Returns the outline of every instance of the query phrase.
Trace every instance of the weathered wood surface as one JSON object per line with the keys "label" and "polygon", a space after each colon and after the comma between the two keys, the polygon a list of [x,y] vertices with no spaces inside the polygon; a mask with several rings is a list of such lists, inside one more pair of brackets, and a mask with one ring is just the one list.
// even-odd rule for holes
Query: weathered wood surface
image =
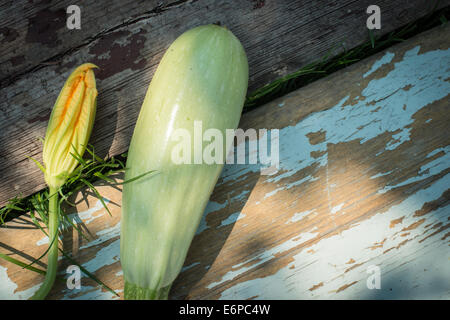
{"label": "weathered wood surface", "polygon": [[[322,57],[334,48],[334,54],[368,40],[366,8],[373,3],[369,0],[321,1],[214,1],[96,1],[80,3],[82,14],[81,30],[68,30],[65,26],[64,13],[70,1],[42,1],[32,6],[27,2],[7,1],[0,4],[0,177],[0,206],[16,195],[26,196],[45,187],[43,177],[37,166],[25,156],[31,156],[41,161],[42,146],[37,137],[43,137],[52,106],[67,76],[75,66],[88,61],[95,63],[101,68],[97,73],[99,94],[97,116],[91,141],[100,155],[115,155],[127,150],[132,132],[145,92],[162,54],[172,41],[184,31],[197,25],[220,22],[234,32],[242,42],[248,55],[250,70],[249,92]],[[381,7],[382,29],[375,34],[385,34],[430,12],[435,7],[435,1],[381,0],[376,3]],[[450,5],[450,0],[438,1],[438,8]]]}
{"label": "weathered wood surface", "polygon": [[[208,205],[185,262],[185,267],[173,286],[170,298],[209,299],[314,299],[425,298],[450,299],[449,205],[450,167],[449,106],[450,96],[450,25],[427,32],[244,115],[240,128],[280,128],[280,171],[274,176],[261,176],[259,165],[226,165]],[[79,194],[76,199],[78,213],[72,208],[74,221],[82,221],[82,229],[89,230],[90,240],[81,239],[75,231],[65,232],[61,243],[86,268],[121,295],[123,282],[119,258],[119,244],[121,187],[100,186],[99,190],[107,200],[112,213],[110,218],[97,199],[88,194]],[[39,230],[35,230],[24,215],[0,230],[0,250],[28,262],[43,253],[48,241]],[[43,277],[0,260],[0,298],[28,298],[36,289]],[[81,290],[69,291],[63,282],[57,284],[49,298],[109,299],[114,297],[84,276]],[[381,273],[381,289],[368,290],[366,284],[371,266],[379,266]],[[60,269],[63,277],[68,262],[62,258]]]}

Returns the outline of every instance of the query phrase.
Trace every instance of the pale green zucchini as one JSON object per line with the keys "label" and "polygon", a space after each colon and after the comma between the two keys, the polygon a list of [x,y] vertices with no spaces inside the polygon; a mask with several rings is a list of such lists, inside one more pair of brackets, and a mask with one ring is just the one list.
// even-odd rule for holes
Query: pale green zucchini
{"label": "pale green zucchini", "polygon": [[[180,128],[188,130],[194,140],[194,121],[202,121],[203,131],[209,128],[219,129],[225,138],[225,129],[237,129],[245,98],[248,80],[248,64],[244,49],[239,41],[228,29],[214,25],[206,25],[189,30],[176,39],[164,55],[151,82],[141,109],[129,149],[125,179],[128,180],[155,169],[157,174],[144,177],[124,185],[121,230],[120,257],[124,275],[126,299],[162,299],[167,298],[170,287],[182,268],[186,255],[207,203],[224,164],[175,164],[172,160],[172,148],[180,143],[171,139],[174,130]],[[189,145],[193,159],[193,147]]]}

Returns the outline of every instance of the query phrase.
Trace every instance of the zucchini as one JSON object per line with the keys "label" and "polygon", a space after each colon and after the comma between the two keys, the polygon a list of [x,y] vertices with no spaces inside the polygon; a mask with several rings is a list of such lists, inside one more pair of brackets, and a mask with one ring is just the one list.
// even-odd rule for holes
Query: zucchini
{"label": "zucchini", "polygon": [[[237,129],[246,95],[248,80],[248,65],[245,52],[240,42],[228,29],[215,25],[206,25],[191,29],[176,39],[166,51],[148,88],[132,137],[126,166],[125,181],[138,177],[142,177],[124,185],[121,228],[120,256],[125,282],[125,299],[167,299],[170,287],[182,268],[186,255],[207,203],[222,169],[229,145],[224,145],[223,160],[210,164],[195,162],[193,140],[174,141],[173,134],[178,129],[183,129],[194,138],[194,121],[201,121],[203,132],[214,127],[226,137],[226,129]],[[187,150],[191,151],[190,164],[178,164],[173,161],[173,149],[183,143]],[[141,176],[154,169],[156,174],[143,177]]]}

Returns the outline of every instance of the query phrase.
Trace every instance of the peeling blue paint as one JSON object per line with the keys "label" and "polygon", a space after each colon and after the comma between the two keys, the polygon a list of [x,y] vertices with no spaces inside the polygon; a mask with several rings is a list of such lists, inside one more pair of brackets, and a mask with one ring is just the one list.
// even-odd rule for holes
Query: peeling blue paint
{"label": "peeling blue paint", "polygon": [[381,67],[386,64],[389,64],[392,60],[394,58],[395,54],[390,52],[386,52],[383,57],[376,61],[372,66],[370,70],[363,75],[363,78],[365,78],[377,70]]}

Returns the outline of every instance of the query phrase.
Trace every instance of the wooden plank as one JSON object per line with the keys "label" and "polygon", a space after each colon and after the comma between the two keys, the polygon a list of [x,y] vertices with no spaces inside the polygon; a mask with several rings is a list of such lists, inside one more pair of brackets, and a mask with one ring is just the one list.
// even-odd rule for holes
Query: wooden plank
{"label": "wooden plank", "polygon": [[[449,284],[450,157],[450,137],[446,134],[450,120],[448,109],[450,93],[450,25],[427,32],[246,114],[241,119],[240,127],[279,129],[280,171],[274,176],[260,176],[260,165],[226,165],[213,193],[190,249],[182,272],[174,284],[170,297],[177,299],[362,299],[377,298],[396,299],[425,298],[450,299]],[[108,216],[98,200],[86,193],[76,195],[77,209],[68,210],[89,232],[91,239],[85,240],[71,229],[63,234],[63,248],[72,252],[79,262],[117,292],[122,294],[123,282],[119,258],[119,245],[121,189],[100,185],[100,192],[109,201],[112,217]],[[28,261],[44,252],[46,239],[39,230],[31,229],[27,216],[22,216],[0,230],[1,252]],[[0,298],[27,298],[35,291],[43,277],[0,260]],[[114,297],[84,276],[81,290],[69,291],[63,282],[56,285],[49,298],[109,299]],[[369,290],[366,285],[372,266],[380,267],[381,289]],[[62,277],[68,262],[62,258],[60,267]]]}
{"label": "wooden plank", "polygon": [[[329,43],[316,44],[317,40],[321,40],[325,33],[336,31],[340,38],[342,30],[337,29],[336,23],[360,30],[365,37],[367,33],[365,29],[366,9],[371,2],[358,2],[353,0],[339,1],[328,1],[325,5],[319,1],[197,1],[146,1],[142,2],[130,1],[100,1],[88,0],[79,5],[82,15],[81,30],[69,30],[66,26],[66,8],[74,3],[68,0],[48,2],[44,1],[31,5],[26,1],[0,3],[0,40],[2,44],[0,51],[0,82],[8,81],[37,67],[52,61],[57,63],[64,56],[116,30],[120,30],[144,20],[148,26],[144,31],[153,33],[151,37],[158,36],[158,41],[164,47],[177,35],[189,27],[204,23],[212,23],[218,21],[241,30],[238,34],[250,47],[257,45],[259,50],[264,49],[263,55],[278,53],[284,56],[283,60],[295,58],[289,54],[305,46],[304,40],[308,40],[307,45],[331,47]],[[430,11],[434,4],[427,1],[395,1],[380,1],[378,4],[383,12],[383,33],[422,16]],[[305,33],[316,28],[316,37],[296,38],[300,27]],[[288,44],[283,52],[270,52]],[[442,1],[439,6],[447,6],[450,2]],[[303,43],[296,43],[292,40],[303,40]],[[120,40],[119,35],[114,38]]]}
{"label": "wooden plank", "polygon": [[[41,172],[26,156],[31,156],[41,161],[42,146],[37,137],[43,137],[51,109],[62,84],[75,66],[87,61],[95,62],[102,69],[97,73],[99,93],[97,118],[91,141],[99,154],[112,156],[126,151],[141,104],[152,75],[164,51],[173,40],[184,31],[197,25],[219,21],[231,29],[242,41],[248,55],[250,67],[250,91],[322,57],[334,47],[337,54],[345,47],[350,49],[368,39],[366,24],[367,15],[365,11],[371,1],[329,1],[325,7],[321,1],[288,2],[276,1],[253,2],[249,1],[227,1],[219,2],[211,0],[190,2],[164,2],[166,9],[158,13],[152,2],[141,7],[128,1],[121,6],[118,2],[110,6],[101,1],[88,1],[83,4],[82,31],[67,31],[57,20],[54,33],[49,34],[44,27],[52,28],[36,17],[50,16],[66,7],[69,2],[65,1],[39,6],[33,9],[26,5],[20,5],[16,14],[10,2],[6,3],[7,9],[1,10],[7,17],[1,20],[3,33],[0,57],[6,57],[0,67],[5,78],[0,91],[0,200],[1,207],[7,200],[19,194],[25,196],[41,189],[45,186]],[[411,1],[403,0],[392,1],[383,0],[377,3],[382,9],[382,28],[380,32],[384,34],[430,12],[435,3],[424,0]],[[42,35],[31,41],[27,41],[33,21],[44,30]],[[450,0],[439,1],[439,6],[450,5]],[[104,11],[98,9],[101,3],[105,7]],[[13,59],[22,61],[14,65]]]}
{"label": "wooden plank", "polygon": [[69,30],[66,26],[67,15],[65,10],[74,2],[66,1],[41,1],[31,5],[25,1],[13,1],[0,3],[0,32],[2,45],[0,49],[0,81],[25,73],[49,60],[56,60],[61,56],[80,46],[87,44],[110,30],[129,23],[137,19],[149,18],[164,10],[171,8],[170,1],[147,1],[139,2],[127,0],[123,1],[101,1],[89,0],[77,5],[81,8],[82,25],[80,30]]}

